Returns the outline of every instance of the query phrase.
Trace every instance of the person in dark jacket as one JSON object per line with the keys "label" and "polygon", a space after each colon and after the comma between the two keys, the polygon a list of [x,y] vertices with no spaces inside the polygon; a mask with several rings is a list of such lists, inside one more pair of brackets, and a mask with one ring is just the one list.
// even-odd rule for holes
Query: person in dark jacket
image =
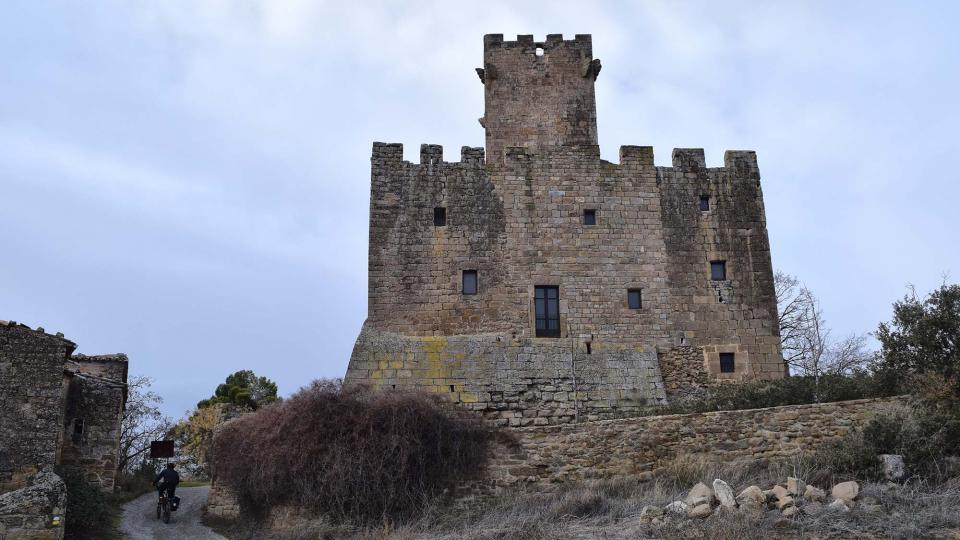
{"label": "person in dark jacket", "polygon": [[161,497],[165,491],[168,498],[173,499],[175,495],[175,490],[180,480],[179,475],[175,470],[175,465],[172,463],[168,463],[166,468],[157,475],[154,481],[154,485],[157,487]]}

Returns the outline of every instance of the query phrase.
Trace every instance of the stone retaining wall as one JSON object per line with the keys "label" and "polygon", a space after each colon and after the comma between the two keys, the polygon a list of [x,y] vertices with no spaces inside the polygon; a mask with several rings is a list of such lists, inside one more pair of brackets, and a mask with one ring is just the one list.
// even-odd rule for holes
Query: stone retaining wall
{"label": "stone retaining wall", "polygon": [[905,398],[885,398],[744,410],[643,417],[511,430],[512,440],[498,442],[494,449],[488,484],[479,487],[485,489],[519,485],[532,485],[546,490],[562,482],[630,476],[648,478],[676,457],[686,455],[705,455],[717,460],[773,460],[791,457],[801,451],[813,450],[824,443],[838,439],[857,426],[861,426],[880,409],[902,402]]}
{"label": "stone retaining wall", "polygon": [[64,517],[66,509],[66,485],[49,467],[29,479],[27,485],[23,488],[0,495],[0,540],[61,540],[64,536]]}

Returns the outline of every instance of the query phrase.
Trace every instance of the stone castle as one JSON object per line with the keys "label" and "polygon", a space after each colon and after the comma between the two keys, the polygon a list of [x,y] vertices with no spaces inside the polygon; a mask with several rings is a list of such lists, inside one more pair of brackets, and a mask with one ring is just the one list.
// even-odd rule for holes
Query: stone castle
{"label": "stone castle", "polygon": [[726,151],[723,167],[706,167],[703,149],[673,149],[671,167],[655,166],[652,147],[621,146],[618,164],[600,159],[594,86],[602,66],[593,56],[590,34],[570,40],[551,34],[541,43],[528,34],[506,42],[501,34],[484,36],[484,67],[476,69],[484,88],[486,149],[462,147],[460,162],[444,162],[442,146],[421,145],[419,163],[404,162],[401,144],[373,143],[371,180],[368,315],[352,354],[344,382],[388,389],[420,388],[443,393],[500,425],[517,426],[554,424],[615,416],[657,405],[714,382],[783,377],[771,258],[756,156],[753,151]]}

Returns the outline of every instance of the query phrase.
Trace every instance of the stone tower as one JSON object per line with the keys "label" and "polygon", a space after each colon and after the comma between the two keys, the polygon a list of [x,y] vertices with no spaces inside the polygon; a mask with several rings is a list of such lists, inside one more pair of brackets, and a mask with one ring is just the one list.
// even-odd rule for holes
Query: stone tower
{"label": "stone tower", "polygon": [[405,162],[400,144],[374,143],[371,180],[368,315],[351,357],[345,382],[384,388],[422,388],[443,393],[503,425],[549,424],[632,413],[717,381],[781,377],[782,369],[770,253],[755,153],[728,150],[723,167],[707,168],[702,149],[674,149],[672,167],[656,167],[651,147],[621,146],[619,164],[599,159],[594,85],[602,64],[593,58],[590,35],[577,35],[572,41],[553,34],[541,43],[528,36],[505,42],[500,34],[484,37],[484,67],[477,70],[485,90],[486,149],[462,147],[460,162],[445,162],[439,145],[421,145],[420,163]]}

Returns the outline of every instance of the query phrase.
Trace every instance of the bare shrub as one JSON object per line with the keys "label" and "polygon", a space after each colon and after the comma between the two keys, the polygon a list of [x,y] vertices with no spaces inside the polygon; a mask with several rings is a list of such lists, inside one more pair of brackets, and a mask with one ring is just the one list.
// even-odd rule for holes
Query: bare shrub
{"label": "bare shrub", "polygon": [[433,497],[460,481],[482,475],[486,465],[490,433],[479,419],[423,393],[374,393],[361,390],[345,390],[337,382],[319,381],[284,401],[227,423],[215,436],[212,448],[213,475],[236,491],[244,509],[262,515],[275,506],[287,505],[321,513],[339,520],[372,523],[388,520],[402,521],[415,516]]}

